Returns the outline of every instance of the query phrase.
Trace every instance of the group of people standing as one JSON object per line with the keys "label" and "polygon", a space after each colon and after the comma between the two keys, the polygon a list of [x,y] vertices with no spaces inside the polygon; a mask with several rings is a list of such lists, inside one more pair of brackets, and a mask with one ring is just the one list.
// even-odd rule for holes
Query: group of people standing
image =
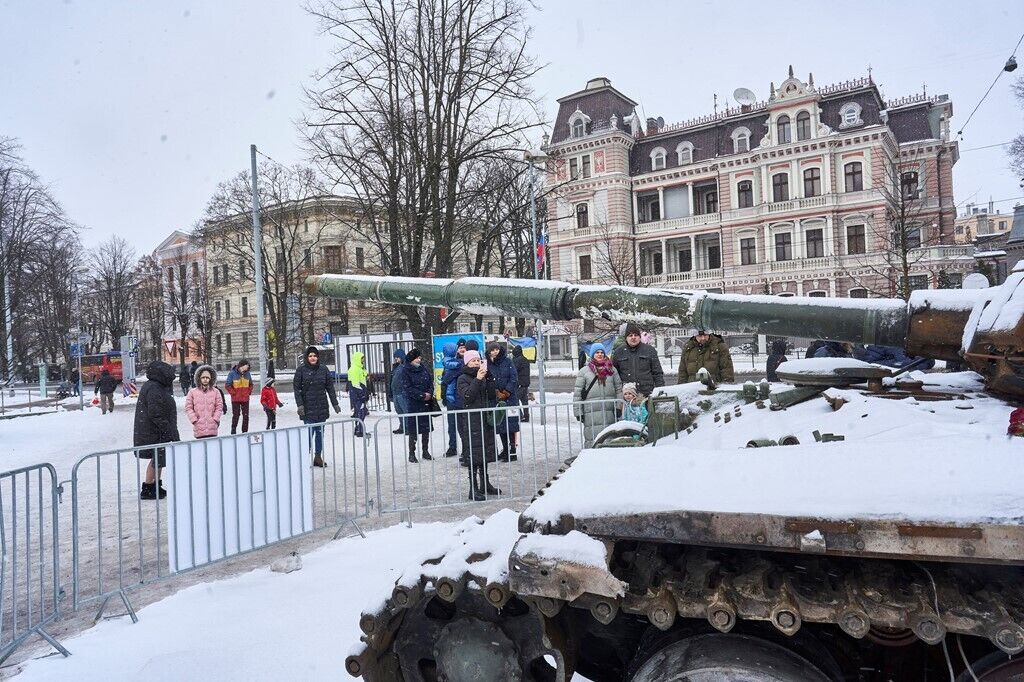
{"label": "group of people standing", "polygon": [[[487,342],[482,355],[477,340],[460,339],[443,347],[443,370],[440,382],[441,394],[446,409],[447,445],[444,457],[459,457],[461,465],[469,469],[470,500],[482,501],[489,495],[500,495],[501,491],[491,483],[487,471],[488,463],[516,461],[521,421],[528,421],[529,415],[525,408],[529,392],[530,366],[519,347],[513,347],[511,358],[501,343]],[[395,351],[388,390],[397,413],[403,417],[396,433],[406,434],[408,441],[408,462],[417,464],[417,444],[419,440],[421,459],[431,460],[429,434],[432,429],[432,418],[438,415],[440,407],[434,393],[433,368],[425,364],[422,352],[416,347],[407,352],[401,349]]]}

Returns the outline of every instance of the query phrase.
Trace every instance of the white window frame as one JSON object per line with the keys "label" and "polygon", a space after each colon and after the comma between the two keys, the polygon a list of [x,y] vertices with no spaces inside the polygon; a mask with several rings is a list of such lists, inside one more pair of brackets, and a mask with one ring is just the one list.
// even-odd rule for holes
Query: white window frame
{"label": "white window frame", "polygon": [[[739,209],[742,208],[753,208],[756,204],[756,184],[752,177],[742,177],[735,180],[733,187],[733,208]],[[749,182],[751,186],[751,207],[741,207],[739,204],[739,194],[740,196],[739,185],[744,182]]]}
{"label": "white window frame", "polygon": [[[651,166],[652,171],[664,170],[666,168],[667,160],[667,151],[661,146],[655,148],[650,152]],[[658,165],[658,158],[661,162],[661,166]]]}
{"label": "white window frame", "polygon": [[[577,108],[570,116],[568,120],[569,130],[569,137],[573,139],[579,139],[587,135],[587,126],[590,122],[591,118]],[[576,123],[582,123],[582,135],[576,135]]]}
{"label": "white window frame", "polygon": [[[677,162],[680,166],[693,163],[693,158],[694,146],[691,142],[685,141],[676,146]],[[684,152],[687,154],[685,161],[684,159]]]}
{"label": "white window frame", "polygon": [[800,166],[800,190],[801,198],[808,198],[805,191],[805,182],[804,173],[810,170],[819,170],[819,175],[820,193],[813,196],[822,196],[827,193],[825,184],[826,178],[824,169],[820,163],[810,163],[810,164]]}
{"label": "white window frame", "polygon": [[[736,266],[751,265],[757,264],[762,261],[759,258],[760,255],[757,242],[758,236],[758,229],[742,229],[736,232],[735,237],[735,251],[737,255],[736,262]],[[754,263],[750,264],[742,264],[742,240],[754,238],[755,246]]]}
{"label": "white window frame", "polygon": [[828,291],[817,289],[819,290],[808,291],[805,295],[809,297],[815,297],[828,298]]}
{"label": "white window frame", "polygon": [[[815,137],[815,127],[813,123],[814,118],[811,111],[804,109],[802,109],[792,118],[793,128],[791,132],[791,138],[795,141],[809,141]],[[809,126],[808,135],[806,139],[801,140],[799,136],[799,120],[802,114],[807,114],[808,126]]]}
{"label": "white window frame", "polygon": [[[793,131],[793,117],[786,113],[782,113],[777,116],[774,122],[773,134],[777,145],[792,143],[794,138]],[[786,124],[788,132],[788,140],[784,142],[780,139],[779,132],[780,119],[786,118]]]}
{"label": "white window frame", "polygon": [[[778,203],[791,200],[794,198],[794,193],[792,189],[791,174],[789,170],[779,170],[777,171],[769,171],[769,183],[772,203]],[[787,186],[787,197],[783,199],[775,199],[775,187],[774,178],[779,175],[785,175],[787,179],[786,188]]]}
{"label": "white window frame", "polygon": [[854,102],[848,102],[841,107],[840,112],[840,129],[845,129],[863,125],[863,121],[861,117],[862,109],[858,103]]}
{"label": "white window frame", "polygon": [[578,226],[578,211],[580,206],[585,206],[587,213],[587,228],[592,227],[593,223],[591,218],[592,214],[591,205],[589,201],[578,201],[572,203],[573,209],[572,225],[573,229],[583,229]]}
{"label": "white window frame", "polygon": [[[733,152],[736,154],[750,152],[750,143],[751,131],[745,127],[737,127],[731,134],[733,145]],[[740,141],[745,141],[745,149],[740,149]]]}

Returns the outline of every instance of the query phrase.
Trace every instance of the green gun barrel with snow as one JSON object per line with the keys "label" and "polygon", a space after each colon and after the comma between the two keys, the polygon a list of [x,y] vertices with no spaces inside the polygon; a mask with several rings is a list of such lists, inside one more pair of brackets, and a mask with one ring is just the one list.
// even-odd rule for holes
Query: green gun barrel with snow
{"label": "green gun barrel with snow", "polygon": [[961,360],[985,377],[990,390],[1024,398],[1024,264],[1000,286],[982,290],[926,290],[913,292],[908,303],[900,299],[846,299],[723,294],[681,290],[571,284],[567,282],[485,278],[442,279],[348,275],[317,275],[306,278],[307,293],[342,300],[439,307],[477,314],[499,314],[552,321],[586,319],[635,322],[648,326],[678,326],[739,333],[791,336],[903,347],[908,353],[946,360]]}

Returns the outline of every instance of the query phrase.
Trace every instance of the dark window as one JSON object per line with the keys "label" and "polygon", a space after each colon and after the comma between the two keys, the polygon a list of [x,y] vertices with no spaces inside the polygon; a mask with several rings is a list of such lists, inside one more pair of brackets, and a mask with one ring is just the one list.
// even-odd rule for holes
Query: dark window
{"label": "dark window", "polygon": [[338,246],[324,246],[324,261],[323,263],[325,272],[332,273],[339,273],[343,271],[342,258],[342,247]]}
{"label": "dark window", "polygon": [[579,278],[582,280],[588,280],[592,279],[591,256],[589,255],[579,255]]}
{"label": "dark window", "polygon": [[790,118],[786,115],[782,115],[777,120],[777,140],[778,144],[783,144],[791,142],[791,133]]}
{"label": "dark window", "polygon": [[734,139],[734,153],[743,153],[749,151],[749,134],[739,134]]}
{"label": "dark window", "polygon": [[248,299],[244,295],[241,299],[241,313],[242,317],[248,317]]}
{"label": "dark window", "polygon": [[574,157],[569,159],[570,178],[574,180],[579,178],[579,163],[578,159]]}
{"label": "dark window", "polygon": [[813,291],[815,292],[811,292],[807,295],[810,297],[827,297],[827,293],[823,291]]}
{"label": "dark window", "polygon": [[187,266],[184,262],[179,265],[179,276],[183,287],[186,286],[187,280]]}
{"label": "dark window", "polygon": [[797,139],[800,141],[810,139],[811,135],[810,116],[808,112],[804,111],[799,113],[796,120],[797,124]]}
{"label": "dark window", "polygon": [[225,335],[226,354],[229,356],[232,355],[232,343],[231,334],[229,333]]}
{"label": "dark window", "polygon": [[337,299],[327,299],[327,309],[329,314],[344,314],[345,310],[345,301]]}
{"label": "dark window", "polygon": [[230,300],[224,300],[224,320],[231,319],[231,309]]}
{"label": "dark window", "polygon": [[866,254],[866,246],[865,225],[860,225],[848,225],[846,229],[847,254],[851,255]]}
{"label": "dark window", "polygon": [[244,281],[246,277],[246,271],[244,262],[239,263],[239,280]]}
{"label": "dark window", "polygon": [[753,202],[752,181],[746,180],[740,182],[737,187],[738,197],[738,207],[741,208],[753,207]]}
{"label": "dark window", "polygon": [[220,283],[220,274],[218,268],[214,266],[213,271],[213,284],[217,287]]}
{"label": "dark window", "polygon": [[804,171],[803,175],[804,187],[804,197],[812,197],[821,195],[821,171],[817,168],[812,168]]}
{"label": "dark window", "polygon": [[652,254],[652,274],[657,275],[661,275],[663,272],[663,264],[662,253],[659,251]]}
{"label": "dark window", "polygon": [[359,334],[364,335],[368,333],[368,324],[360,324],[359,327]]}
{"label": "dark window", "polygon": [[677,264],[679,272],[686,272],[692,270],[692,252],[689,250],[681,250],[677,252]]}
{"label": "dark window", "polygon": [[741,265],[749,265],[756,264],[756,239],[751,237],[752,238],[744,238],[740,240],[740,245]]}
{"label": "dark window", "polygon": [[717,192],[709,192],[704,195],[704,210],[705,214],[710,214],[718,212],[718,205]]}
{"label": "dark window", "polygon": [[596,330],[595,320],[583,320],[583,333],[594,333]]}
{"label": "dark window", "polygon": [[920,194],[918,177],[918,173],[913,171],[909,171],[902,174],[901,179],[902,194],[905,199],[918,199]]}
{"label": "dark window", "polygon": [[911,275],[909,278],[909,287],[910,291],[921,290],[929,289],[929,279],[928,275]]}
{"label": "dark window", "polygon": [[309,223],[308,219],[304,219],[304,232],[308,234],[309,228]]}
{"label": "dark window", "polygon": [[312,248],[306,248],[304,255],[304,266],[308,268],[312,266]]}
{"label": "dark window", "polygon": [[902,232],[897,228],[893,233],[893,246],[898,250],[919,248],[922,242],[921,237],[921,231],[920,227],[912,226],[906,226]]}
{"label": "dark window", "polygon": [[363,247],[355,247],[355,252],[356,268],[364,268],[364,251]]}
{"label": "dark window", "polygon": [[591,177],[591,159],[590,155],[584,155],[581,157],[582,175],[583,178],[587,178]]}
{"label": "dark window", "polygon": [[241,350],[242,354],[246,354],[248,351],[249,332],[242,332],[242,346]]}
{"label": "dark window", "polygon": [[585,133],[585,125],[583,119],[578,119],[573,123],[572,136],[575,137],[583,137]]}
{"label": "dark window", "polygon": [[793,255],[792,248],[792,233],[779,233],[775,235],[775,261],[785,261],[792,260]]}
{"label": "dark window", "polygon": [[659,195],[656,192],[651,194],[641,195],[638,198],[639,222],[643,223],[661,220]]}
{"label": "dark window", "polygon": [[229,264],[222,264],[222,281],[225,285],[229,283]]}
{"label": "dark window", "polygon": [[588,204],[584,203],[576,205],[576,228],[585,228],[589,226],[589,209]]}
{"label": "dark window", "polygon": [[221,305],[219,301],[214,303],[214,307],[215,319],[220,321],[221,317]]}
{"label": "dark window", "polygon": [[222,337],[220,334],[215,337],[216,345],[216,350],[219,355],[223,352]]}
{"label": "dark window", "polygon": [[174,283],[174,271],[173,267],[169,267],[167,271],[167,278],[169,286],[173,287]]}
{"label": "dark window", "polygon": [[806,235],[807,258],[819,258],[824,256],[824,241],[822,229],[806,230],[805,237]]}
{"label": "dark window", "polygon": [[716,244],[708,246],[707,252],[708,260],[708,267],[711,269],[718,269],[722,267],[721,262],[721,250],[720,245]]}
{"label": "dark window", "polygon": [[192,273],[193,279],[197,281],[199,278],[199,266],[198,262],[192,262]]}
{"label": "dark window", "polygon": [[857,288],[849,290],[848,295],[851,298],[867,298],[868,294],[867,290],[863,288]]}
{"label": "dark window", "polygon": [[862,166],[861,162],[852,162],[845,165],[844,169],[845,181],[845,192],[861,191],[863,188],[863,181]]}
{"label": "dark window", "polygon": [[773,202],[787,201],[789,198],[788,177],[788,173],[779,173],[772,176],[773,194]]}

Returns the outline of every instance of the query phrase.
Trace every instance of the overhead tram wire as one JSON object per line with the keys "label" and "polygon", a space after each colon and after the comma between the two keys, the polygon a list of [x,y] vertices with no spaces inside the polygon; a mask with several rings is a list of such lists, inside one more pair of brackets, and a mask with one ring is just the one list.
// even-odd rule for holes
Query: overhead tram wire
{"label": "overhead tram wire", "polygon": [[1011,72],[1016,68],[1015,54],[1024,40],[1024,34],[1022,34],[1011,55],[1004,66],[1000,70],[996,77],[986,91],[969,115],[967,119],[957,132],[957,136],[961,138],[964,131],[977,111],[988,96],[998,81],[1004,73]]}

